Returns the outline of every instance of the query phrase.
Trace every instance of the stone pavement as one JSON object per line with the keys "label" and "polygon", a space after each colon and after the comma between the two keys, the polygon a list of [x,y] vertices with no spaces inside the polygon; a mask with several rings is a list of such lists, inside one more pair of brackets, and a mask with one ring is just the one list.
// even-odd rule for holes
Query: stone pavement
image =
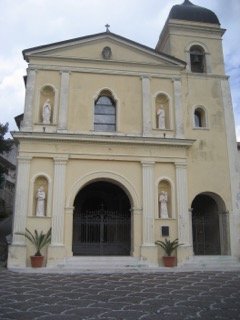
{"label": "stone pavement", "polygon": [[16,273],[0,268],[0,320],[7,320],[95,320],[99,319],[118,320],[165,320],[202,319],[206,320],[219,319],[231,320],[240,318],[240,272],[196,272],[132,273],[92,274],[60,274]]}

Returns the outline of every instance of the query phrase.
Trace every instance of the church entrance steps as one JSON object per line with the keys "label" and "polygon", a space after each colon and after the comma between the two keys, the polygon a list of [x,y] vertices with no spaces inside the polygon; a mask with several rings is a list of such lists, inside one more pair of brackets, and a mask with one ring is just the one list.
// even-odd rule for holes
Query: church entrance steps
{"label": "church entrance steps", "polygon": [[230,271],[239,270],[240,272],[240,262],[239,258],[231,256],[219,256],[215,255],[213,256],[193,256],[188,259],[184,262],[178,266],[178,269],[183,269],[187,271],[194,270],[199,271],[197,270],[222,271]]}
{"label": "church entrance steps", "polygon": [[62,263],[58,263],[57,268],[64,270],[92,270],[114,270],[118,269],[125,270],[143,268],[147,268],[150,266],[146,262],[142,262],[137,258],[129,256],[77,256],[65,258]]}

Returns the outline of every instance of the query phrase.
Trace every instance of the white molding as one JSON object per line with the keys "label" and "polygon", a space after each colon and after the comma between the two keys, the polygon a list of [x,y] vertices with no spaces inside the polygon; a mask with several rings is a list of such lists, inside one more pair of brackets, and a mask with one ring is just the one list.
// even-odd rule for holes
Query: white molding
{"label": "white molding", "polygon": [[109,171],[101,171],[97,170],[88,173],[83,176],[75,181],[70,189],[67,194],[66,201],[66,207],[72,207],[76,196],[81,189],[88,184],[93,182],[96,181],[108,181],[113,183],[117,183],[126,193],[131,203],[131,208],[135,210],[141,210],[141,205],[139,197],[135,189],[135,188],[129,180],[121,174],[122,175],[115,173],[117,172]]}

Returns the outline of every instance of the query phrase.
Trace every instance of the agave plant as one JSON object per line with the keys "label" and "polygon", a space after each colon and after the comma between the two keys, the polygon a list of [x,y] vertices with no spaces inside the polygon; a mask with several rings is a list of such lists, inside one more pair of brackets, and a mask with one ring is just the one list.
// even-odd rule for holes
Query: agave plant
{"label": "agave plant", "polygon": [[163,241],[159,240],[155,242],[155,244],[161,246],[159,247],[163,248],[167,256],[171,256],[172,252],[177,248],[183,244],[181,244],[178,243],[178,239],[173,240],[173,241],[165,239],[165,241]]}
{"label": "agave plant", "polygon": [[33,234],[29,229],[26,228],[25,231],[26,229],[25,233],[21,232],[17,232],[16,234],[21,235],[28,239],[34,246],[36,250],[35,256],[42,256],[41,251],[41,249],[48,245],[51,241],[51,227],[45,235],[42,230],[40,233],[35,229]]}

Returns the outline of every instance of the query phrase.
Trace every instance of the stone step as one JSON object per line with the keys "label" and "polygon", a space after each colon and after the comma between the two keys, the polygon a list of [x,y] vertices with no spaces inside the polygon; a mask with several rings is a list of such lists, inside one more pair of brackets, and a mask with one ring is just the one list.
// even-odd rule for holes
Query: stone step
{"label": "stone step", "polygon": [[136,258],[128,256],[113,256],[109,257],[103,256],[81,256],[76,257],[71,257],[65,258],[63,262],[60,263],[56,266],[62,269],[106,269],[127,268],[135,268],[148,267],[148,264],[145,263]]}
{"label": "stone step", "polygon": [[238,258],[237,257],[229,256],[193,256],[188,259],[184,262],[178,266],[179,268],[192,269],[198,270],[199,269],[223,270],[239,269],[240,271],[240,262]]}

